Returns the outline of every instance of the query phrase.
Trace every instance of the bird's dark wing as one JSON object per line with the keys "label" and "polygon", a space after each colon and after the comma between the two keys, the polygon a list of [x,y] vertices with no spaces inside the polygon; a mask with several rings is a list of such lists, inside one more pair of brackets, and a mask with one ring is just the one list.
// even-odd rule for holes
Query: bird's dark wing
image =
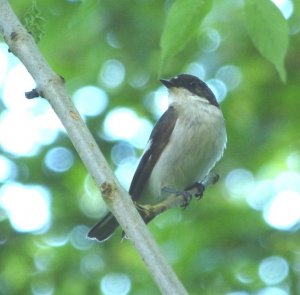
{"label": "bird's dark wing", "polygon": [[92,239],[96,239],[99,241],[104,241],[108,239],[114,232],[119,225],[117,221],[113,215],[110,212],[106,215],[95,225],[93,227],[88,233],[87,237]]}
{"label": "bird's dark wing", "polygon": [[134,201],[138,200],[141,195],[149,177],[154,167],[166,145],[167,145],[176,123],[178,115],[174,107],[170,106],[166,112],[162,116],[156,124],[150,136],[148,144],[148,149],[144,153],[140,161],[132,180],[129,193]]}
{"label": "bird's dark wing", "polygon": [[[149,143],[149,147],[144,153],[142,157],[135,173],[130,187],[129,192],[133,200],[138,200],[141,195],[147,181],[153,169],[163,150],[168,143],[171,135],[176,123],[178,116],[174,108],[173,107],[169,107],[156,124],[150,136]],[[118,226],[118,223],[114,216],[109,212],[105,217],[92,228],[88,234],[88,238],[94,238],[100,241],[103,241],[109,238],[114,232]]]}

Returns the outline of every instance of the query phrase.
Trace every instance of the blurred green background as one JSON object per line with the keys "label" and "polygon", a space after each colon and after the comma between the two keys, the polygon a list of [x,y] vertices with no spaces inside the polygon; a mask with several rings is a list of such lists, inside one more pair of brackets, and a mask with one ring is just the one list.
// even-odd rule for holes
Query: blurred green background
{"label": "blurred green background", "polygon": [[[299,235],[300,205],[300,57],[300,19],[299,4],[290,0],[276,1],[290,26],[290,40],[286,60],[287,82],[283,85],[275,68],[258,53],[250,39],[246,26],[243,1],[215,0],[194,39],[159,73],[161,50],[159,44],[168,11],[173,1],[145,0],[101,1],[44,0],[37,3],[41,15],[45,20],[45,34],[39,43],[40,50],[54,70],[65,78],[68,91],[121,183],[127,188],[154,123],[166,108],[167,93],[157,79],[183,73],[194,74],[206,81],[219,99],[227,123],[228,145],[223,158],[214,170],[222,176],[219,183],[207,189],[203,201],[194,201],[185,210],[173,209],[153,221],[149,227],[163,252],[190,294],[265,295],[300,294],[300,239]],[[0,44],[0,294],[33,294],[37,295],[64,294],[160,294],[129,240],[120,242],[120,230],[108,241],[102,244],[85,239],[88,229],[104,214],[105,206],[60,123],[46,101],[42,99],[26,100],[23,93],[34,88],[34,83],[17,59],[7,51],[7,44]],[[22,22],[32,1],[11,1],[11,5]]]}

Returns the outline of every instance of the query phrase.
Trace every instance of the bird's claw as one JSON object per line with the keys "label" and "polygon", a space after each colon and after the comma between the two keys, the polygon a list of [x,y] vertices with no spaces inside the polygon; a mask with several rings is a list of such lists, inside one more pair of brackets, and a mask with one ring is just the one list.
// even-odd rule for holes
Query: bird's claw
{"label": "bird's claw", "polygon": [[188,206],[192,198],[193,194],[190,192],[186,190],[184,191],[178,191],[174,189],[166,187],[165,187],[161,189],[163,190],[161,191],[168,193],[173,194],[177,196],[181,196],[183,197],[183,201],[180,205],[180,207],[185,208]]}
{"label": "bird's claw", "polygon": [[200,199],[203,197],[203,194],[205,190],[205,186],[200,182],[201,183],[195,183],[194,186],[197,190],[194,195],[195,195],[195,198],[199,200]]}
{"label": "bird's claw", "polygon": [[[192,194],[188,191],[183,191],[181,194],[183,197],[184,202],[180,205],[184,210],[189,204],[192,198]],[[179,193],[178,195],[180,195]]]}

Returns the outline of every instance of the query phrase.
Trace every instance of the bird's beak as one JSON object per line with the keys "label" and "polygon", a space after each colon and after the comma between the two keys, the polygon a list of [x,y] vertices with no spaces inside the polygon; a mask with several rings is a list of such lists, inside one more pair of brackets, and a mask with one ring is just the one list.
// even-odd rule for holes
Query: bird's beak
{"label": "bird's beak", "polygon": [[160,79],[160,82],[165,86],[168,88],[170,88],[174,86],[172,82],[171,81],[171,80],[164,79]]}

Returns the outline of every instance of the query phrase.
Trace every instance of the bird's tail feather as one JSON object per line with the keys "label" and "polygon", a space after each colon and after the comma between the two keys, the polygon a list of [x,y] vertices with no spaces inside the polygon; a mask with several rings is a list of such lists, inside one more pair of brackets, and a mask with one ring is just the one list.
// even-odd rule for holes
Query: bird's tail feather
{"label": "bird's tail feather", "polygon": [[117,221],[114,216],[110,213],[108,213],[104,218],[95,225],[93,227],[88,233],[88,238],[95,239],[96,239],[101,242],[106,240],[112,235],[119,225]]}

